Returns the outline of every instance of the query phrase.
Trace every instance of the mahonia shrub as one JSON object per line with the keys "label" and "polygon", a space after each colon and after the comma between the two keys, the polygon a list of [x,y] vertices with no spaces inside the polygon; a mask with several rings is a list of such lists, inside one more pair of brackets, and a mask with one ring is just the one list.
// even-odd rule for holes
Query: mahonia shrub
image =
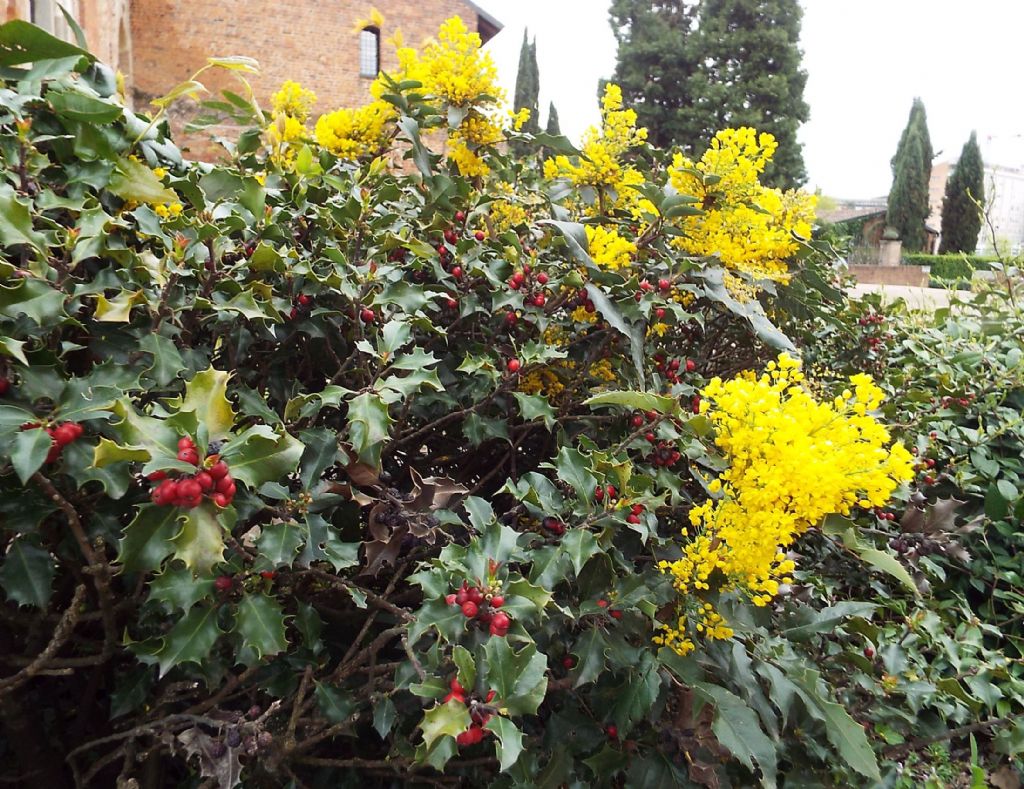
{"label": "mahonia shrub", "polygon": [[[576,150],[565,138],[517,133],[525,115],[504,109],[491,60],[457,18],[420,52],[398,43],[401,72],[376,79],[369,104],[310,118],[314,95],[286,82],[263,113],[244,89],[209,103],[193,129],[227,116],[243,125],[220,164],[189,163],[169,138],[165,110],[173,98],[202,89],[194,79],[158,100],[150,117],[125,107],[112,72],[85,52],[18,21],[0,29],[21,44],[4,52],[0,109],[0,471],[5,638],[4,739],[19,780],[82,785],[299,785],[463,782],[499,786],[776,784],[780,770],[878,780],[880,770],[861,724],[835,700],[806,638],[834,631],[842,616],[816,596],[786,594],[795,565],[787,553],[826,516],[880,507],[907,477],[907,456],[879,420],[880,395],[867,378],[816,388],[804,379],[780,320],[818,312],[835,296],[830,259],[807,237],[813,199],[766,189],[756,181],[775,143],[750,129],[725,130],[698,164],[676,156],[666,172],[614,85],[605,92],[600,123]],[[252,62],[234,57],[205,64],[244,77]],[[538,150],[526,161],[507,155],[509,139]]]}

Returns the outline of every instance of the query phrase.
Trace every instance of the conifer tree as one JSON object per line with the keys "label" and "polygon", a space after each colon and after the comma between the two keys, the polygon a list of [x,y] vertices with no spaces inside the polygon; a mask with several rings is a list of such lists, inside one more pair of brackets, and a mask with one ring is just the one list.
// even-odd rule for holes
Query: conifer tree
{"label": "conifer tree", "polygon": [[929,185],[933,152],[928,131],[925,109],[922,100],[917,97],[913,103],[908,122],[901,135],[896,153],[891,161],[893,173],[893,185],[889,195],[886,222],[898,232],[905,251],[920,251],[925,247],[925,222],[930,212],[929,197]]}
{"label": "conifer tree", "polygon": [[561,135],[558,113],[556,108],[552,101],[550,102],[547,122],[545,131],[549,134],[554,136]]}
{"label": "conifer tree", "polygon": [[527,30],[524,30],[524,35],[520,53],[519,63],[514,93],[514,110],[526,108],[530,111],[530,116],[527,122],[522,126],[522,131],[533,134],[539,132],[539,110],[538,106],[539,88],[539,72],[536,55],[536,40],[530,42]]}
{"label": "conifer tree", "polygon": [[946,184],[942,209],[940,254],[962,252],[972,255],[976,249],[983,215],[979,206],[984,206],[984,168],[975,132],[972,131],[969,139],[964,145],[959,159]]}
{"label": "conifer tree", "polygon": [[621,86],[627,104],[637,111],[639,124],[648,127],[650,140],[658,146],[680,145],[693,155],[701,154],[716,131],[727,127],[750,126],[773,134],[780,145],[764,179],[771,185],[790,187],[802,185],[807,178],[797,133],[800,124],[810,116],[803,94],[807,76],[801,67],[801,54],[798,44],[802,12],[797,0],[613,0],[609,17],[620,46],[614,80]]}

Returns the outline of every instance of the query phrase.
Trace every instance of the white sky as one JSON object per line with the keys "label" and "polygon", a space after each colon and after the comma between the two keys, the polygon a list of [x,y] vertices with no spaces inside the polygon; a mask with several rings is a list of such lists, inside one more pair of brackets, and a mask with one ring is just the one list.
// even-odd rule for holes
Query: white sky
{"label": "white sky", "polygon": [[[1024,165],[1024,102],[1021,85],[1024,38],[1024,0],[801,0],[805,10],[801,41],[809,77],[805,93],[812,119],[800,129],[811,188],[819,187],[827,194],[848,199],[886,195],[891,183],[889,164],[915,95],[924,99],[936,160],[955,158],[972,130],[977,128],[985,159],[1013,166]],[[608,0],[476,0],[504,24],[504,29],[489,45],[511,101],[524,25],[536,36],[540,79],[541,124],[545,123],[549,99],[556,103],[563,133],[574,139],[597,119],[596,82],[614,71],[616,44],[607,20]]]}

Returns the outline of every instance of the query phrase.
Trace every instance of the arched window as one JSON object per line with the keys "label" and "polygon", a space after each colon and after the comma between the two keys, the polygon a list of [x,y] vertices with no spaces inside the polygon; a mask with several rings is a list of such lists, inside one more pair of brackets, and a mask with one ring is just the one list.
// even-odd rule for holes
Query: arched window
{"label": "arched window", "polygon": [[360,31],[359,70],[362,77],[376,78],[380,70],[380,29],[374,26],[367,26]]}

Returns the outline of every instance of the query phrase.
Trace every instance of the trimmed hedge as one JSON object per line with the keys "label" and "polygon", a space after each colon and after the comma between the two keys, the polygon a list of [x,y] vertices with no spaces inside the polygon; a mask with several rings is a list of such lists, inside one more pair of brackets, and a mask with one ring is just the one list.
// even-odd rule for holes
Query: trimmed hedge
{"label": "trimmed hedge", "polygon": [[966,255],[958,254],[936,255],[910,253],[902,255],[902,265],[930,266],[932,276],[940,278],[951,278],[957,276],[968,276],[975,270],[989,270],[991,262],[996,262],[997,258],[990,256]]}

